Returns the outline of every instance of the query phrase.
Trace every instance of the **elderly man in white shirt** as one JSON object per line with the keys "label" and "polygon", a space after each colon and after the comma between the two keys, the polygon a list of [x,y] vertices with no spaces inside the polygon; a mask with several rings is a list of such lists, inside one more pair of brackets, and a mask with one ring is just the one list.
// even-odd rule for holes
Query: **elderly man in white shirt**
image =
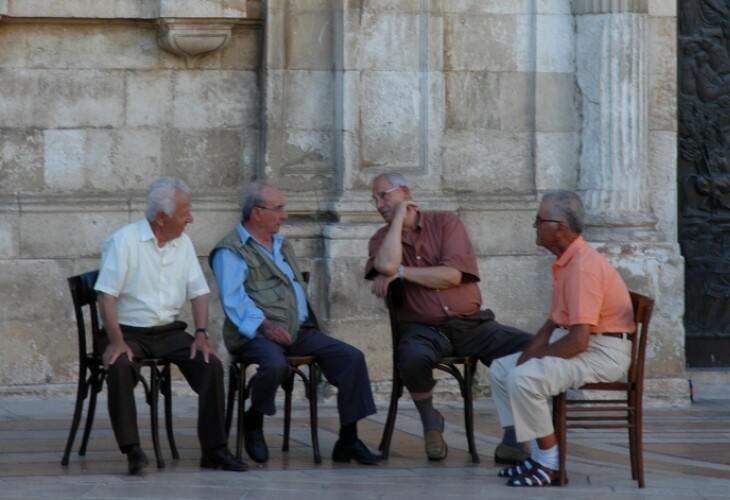
{"label": "elderly man in white shirt", "polygon": [[[175,363],[199,397],[198,434],[202,450],[201,467],[243,472],[248,466],[234,457],[228,450],[224,419],[224,399],[222,357],[208,345],[207,336],[209,289],[190,238],[183,233],[186,225],[193,222],[189,189],[182,180],[171,177],[160,177],[152,184],[148,192],[146,218],[123,227],[111,235],[104,243],[99,276],[95,286],[106,337],[101,339],[102,357],[107,374],[109,415],[120,450],[127,455],[129,474],[137,474],[148,465],[148,459],[140,447],[133,389],[139,379],[139,359],[145,357],[168,359]],[[186,300],[190,300],[196,329],[194,337],[186,333],[187,324],[177,319]]]}

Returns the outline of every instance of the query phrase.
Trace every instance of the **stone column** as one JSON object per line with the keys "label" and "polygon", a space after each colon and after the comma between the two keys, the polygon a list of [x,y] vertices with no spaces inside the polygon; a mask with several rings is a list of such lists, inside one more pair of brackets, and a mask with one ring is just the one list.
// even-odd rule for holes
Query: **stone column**
{"label": "stone column", "polygon": [[600,226],[640,226],[651,223],[643,187],[647,181],[648,109],[647,84],[647,2],[643,0],[573,0],[572,7],[576,22],[576,63],[577,81],[582,97],[582,122],[579,186],[592,219]]}

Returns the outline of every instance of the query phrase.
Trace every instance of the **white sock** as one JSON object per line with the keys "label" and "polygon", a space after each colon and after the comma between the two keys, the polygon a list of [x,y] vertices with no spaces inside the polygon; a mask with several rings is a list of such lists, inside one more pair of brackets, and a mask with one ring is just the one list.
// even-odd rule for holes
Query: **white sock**
{"label": "white sock", "polygon": [[531,449],[531,459],[545,467],[554,470],[558,470],[559,466],[559,457],[557,444],[550,448],[545,450],[539,448],[536,444]]}

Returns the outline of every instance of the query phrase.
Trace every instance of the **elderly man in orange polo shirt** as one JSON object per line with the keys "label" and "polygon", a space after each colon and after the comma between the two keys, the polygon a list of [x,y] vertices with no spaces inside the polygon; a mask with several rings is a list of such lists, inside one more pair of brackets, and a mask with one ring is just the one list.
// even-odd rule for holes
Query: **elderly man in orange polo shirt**
{"label": "elderly man in orange polo shirt", "polygon": [[582,238],[585,212],[581,198],[575,192],[559,190],[545,193],[533,225],[536,231],[536,243],[557,256],[552,266],[553,280],[552,300],[547,320],[524,351],[495,360],[490,367],[491,387],[501,425],[506,429],[514,427],[518,441],[530,441],[531,456],[521,463],[499,470],[499,476],[508,478],[508,486],[548,486],[557,483],[559,462],[558,449],[549,406],[549,397],[586,383],[615,381],[626,375],[630,362],[630,343],[628,335],[635,330],[632,305],[627,287],[616,269]]}

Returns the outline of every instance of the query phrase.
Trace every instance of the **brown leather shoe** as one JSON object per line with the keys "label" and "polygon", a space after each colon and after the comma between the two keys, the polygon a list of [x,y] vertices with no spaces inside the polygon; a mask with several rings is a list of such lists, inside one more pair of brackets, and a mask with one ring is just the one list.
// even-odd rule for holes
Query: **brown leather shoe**
{"label": "brown leather shoe", "polygon": [[444,418],[439,412],[437,412],[441,422],[440,428],[427,431],[424,433],[425,449],[428,459],[432,461],[439,461],[445,459],[448,453],[448,447],[443,438]]}
{"label": "brown leather shoe", "polygon": [[507,465],[515,465],[520,463],[530,457],[529,444],[525,443],[520,448],[511,447],[501,443],[496,448],[494,454],[494,462],[498,464]]}

